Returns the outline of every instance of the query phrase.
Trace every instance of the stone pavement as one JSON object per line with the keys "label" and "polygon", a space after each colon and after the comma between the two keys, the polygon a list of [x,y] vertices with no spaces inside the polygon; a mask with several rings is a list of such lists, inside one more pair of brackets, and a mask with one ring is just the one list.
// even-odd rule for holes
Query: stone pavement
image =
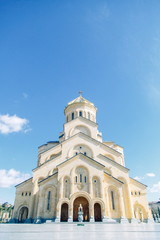
{"label": "stone pavement", "polygon": [[53,223],[49,224],[42,224],[38,225],[32,224],[0,224],[0,240],[62,240],[60,239],[66,240],[70,240],[74,239],[79,240],[110,240],[119,239],[128,240],[139,239],[137,240],[145,239],[149,240],[160,239],[160,224],[118,224],[106,224],[100,223],[90,224],[86,224],[83,226],[79,226],[75,223],[71,224],[65,223],[58,224]]}

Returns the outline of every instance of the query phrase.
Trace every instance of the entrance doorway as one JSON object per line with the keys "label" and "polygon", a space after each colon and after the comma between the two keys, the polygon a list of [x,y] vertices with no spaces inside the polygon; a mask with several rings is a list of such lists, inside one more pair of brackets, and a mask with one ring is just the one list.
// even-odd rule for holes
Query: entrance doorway
{"label": "entrance doorway", "polygon": [[83,217],[84,221],[89,221],[89,204],[87,199],[83,197],[79,197],[74,200],[73,209],[73,221],[78,221],[78,209],[80,205],[81,204],[83,208]]}
{"label": "entrance doorway", "polygon": [[68,205],[69,204],[66,203],[62,204],[61,209],[61,222],[67,222],[68,220]]}
{"label": "entrance doorway", "polygon": [[24,223],[25,221],[28,217],[28,208],[26,207],[22,207],[19,212],[19,216],[18,219],[19,223]]}
{"label": "entrance doorway", "polygon": [[99,203],[95,203],[94,206],[94,215],[95,221],[98,221],[96,222],[101,221],[102,221],[101,214],[101,207]]}

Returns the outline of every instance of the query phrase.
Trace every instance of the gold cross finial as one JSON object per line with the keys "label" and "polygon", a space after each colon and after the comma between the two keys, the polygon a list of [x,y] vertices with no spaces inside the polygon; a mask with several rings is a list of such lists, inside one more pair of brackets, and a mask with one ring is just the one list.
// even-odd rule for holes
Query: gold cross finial
{"label": "gold cross finial", "polygon": [[80,96],[81,98],[82,92],[82,91],[79,91]]}

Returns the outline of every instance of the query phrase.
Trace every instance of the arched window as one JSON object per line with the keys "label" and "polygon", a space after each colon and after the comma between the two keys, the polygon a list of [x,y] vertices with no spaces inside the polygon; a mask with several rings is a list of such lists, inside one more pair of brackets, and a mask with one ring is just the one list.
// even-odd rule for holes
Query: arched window
{"label": "arched window", "polygon": [[86,183],[86,175],[84,178],[84,182]]}
{"label": "arched window", "polygon": [[82,174],[80,174],[80,182],[82,182]]}
{"label": "arched window", "polygon": [[79,114],[79,116],[83,117],[82,116],[82,111],[80,111]]}
{"label": "arched window", "polygon": [[75,182],[77,183],[77,175],[75,178]]}
{"label": "arched window", "polygon": [[68,117],[67,115],[66,122],[68,122]]}
{"label": "arched window", "polygon": [[111,194],[112,206],[113,211],[115,209],[114,200],[114,195],[113,191],[111,191]]}
{"label": "arched window", "polygon": [[88,111],[87,116],[87,117],[90,121],[90,113]]}
{"label": "arched window", "polygon": [[72,114],[72,121],[74,118],[74,111]]}
{"label": "arched window", "polygon": [[50,202],[51,192],[49,190],[48,195],[48,197],[47,210],[51,209],[50,208]]}
{"label": "arched window", "polygon": [[100,182],[98,178],[94,177],[93,180],[93,193],[94,197],[100,197],[100,193],[101,195],[100,190]]}
{"label": "arched window", "polygon": [[85,157],[87,155],[85,151],[84,153]]}

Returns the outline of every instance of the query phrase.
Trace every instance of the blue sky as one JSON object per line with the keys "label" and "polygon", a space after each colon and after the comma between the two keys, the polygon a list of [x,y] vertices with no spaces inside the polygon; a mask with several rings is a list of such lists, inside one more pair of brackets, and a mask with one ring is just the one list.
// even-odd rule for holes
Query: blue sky
{"label": "blue sky", "polygon": [[64,108],[68,102],[77,97],[79,89],[83,91],[83,97],[93,102],[98,109],[97,121],[104,140],[112,141],[124,147],[126,167],[130,168],[130,176],[139,180],[148,185],[148,199],[156,201],[160,198],[160,159],[159,155],[160,143],[160,16],[160,1],[138,0],[133,1],[89,0],[76,1],[66,0],[57,1],[51,0],[44,1],[22,0],[10,1],[0,0],[0,120],[0,202],[14,202],[15,190],[14,185],[32,174],[31,170],[36,167],[38,147],[48,141],[58,140],[59,132],[63,131],[64,115]]}

